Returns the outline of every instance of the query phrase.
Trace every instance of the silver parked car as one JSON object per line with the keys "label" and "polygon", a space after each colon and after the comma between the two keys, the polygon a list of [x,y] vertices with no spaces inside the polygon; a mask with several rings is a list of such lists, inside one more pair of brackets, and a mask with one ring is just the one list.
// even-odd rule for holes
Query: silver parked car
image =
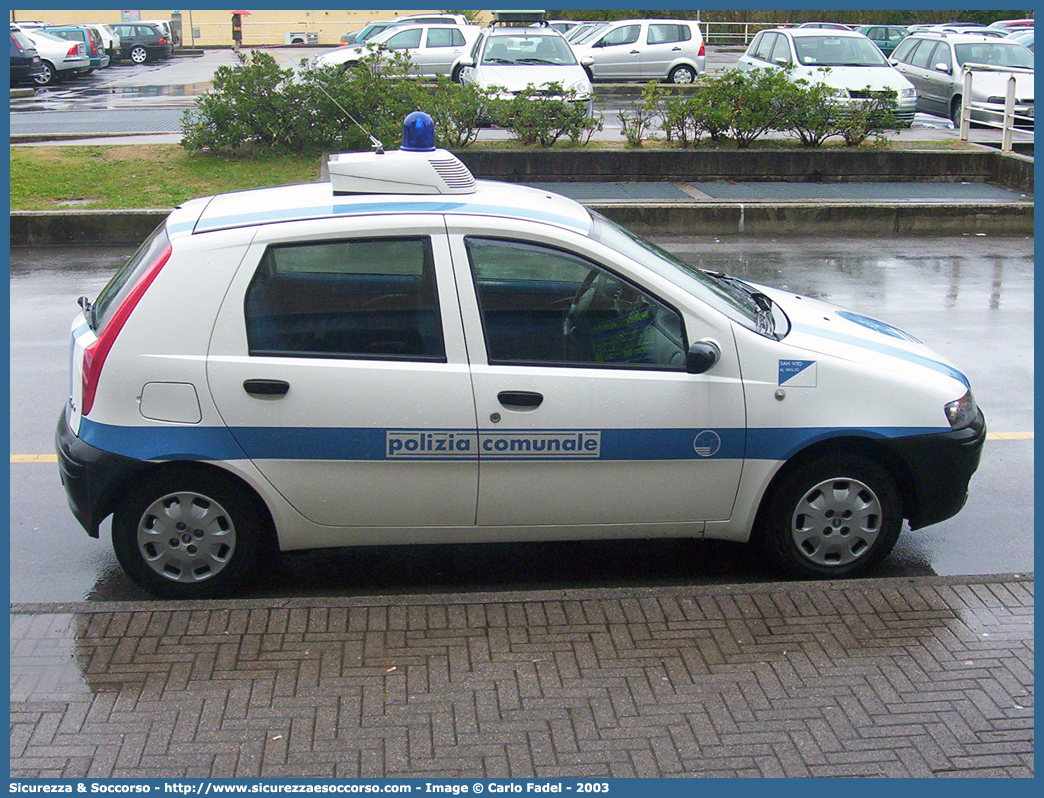
{"label": "silver parked car", "polygon": [[357,63],[367,54],[380,47],[393,51],[405,51],[410,56],[411,72],[424,77],[450,76],[455,80],[459,79],[461,61],[478,36],[480,30],[479,26],[431,23],[422,25],[393,25],[371,38],[363,46],[348,45],[325,53],[315,59],[316,67],[342,65],[346,68]]}
{"label": "silver parked car", "polygon": [[[917,33],[906,38],[893,53],[891,62],[917,88],[917,110],[953,120],[955,126],[959,125],[963,101],[963,68],[965,64],[981,64],[1000,67],[1034,68],[1033,54],[1023,45],[1004,39],[995,39],[976,34],[934,33]],[[1008,73],[984,71],[973,75],[973,120],[998,123],[1002,121]],[[1034,89],[1034,74],[1016,74],[1016,115],[1033,117]]]}
{"label": "silver parked car", "polygon": [[573,50],[592,80],[665,80],[672,83],[693,83],[705,70],[706,62],[704,41],[698,23],[692,20],[660,19],[612,21],[589,39],[572,43]]}
{"label": "silver parked car", "polygon": [[883,92],[894,91],[896,96],[895,117],[902,123],[912,122],[916,105],[915,87],[890,65],[878,47],[863,34],[851,30],[811,28],[768,29],[759,33],[738,61],[737,67],[744,72],[759,69],[786,69],[792,81],[804,80],[810,83],[822,83],[836,90],[837,101],[847,107],[854,107]]}
{"label": "silver parked car", "polygon": [[79,74],[86,74],[90,69],[90,61],[84,41],[72,42],[49,33],[44,29],[22,28],[22,32],[32,41],[43,63],[44,71],[36,76],[35,80],[38,85],[46,86]]}

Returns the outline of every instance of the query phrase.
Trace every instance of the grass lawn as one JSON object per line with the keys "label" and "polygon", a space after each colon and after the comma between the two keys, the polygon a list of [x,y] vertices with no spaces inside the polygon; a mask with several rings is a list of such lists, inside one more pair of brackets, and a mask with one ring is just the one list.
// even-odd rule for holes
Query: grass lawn
{"label": "grass lawn", "polygon": [[193,198],[242,189],[316,181],[319,177],[319,155],[277,155],[235,159],[189,153],[177,144],[158,145],[10,147],[10,210],[169,208]]}
{"label": "grass lawn", "polygon": [[[236,190],[317,181],[319,177],[320,155],[270,154],[253,157],[223,157],[210,154],[190,153],[177,144],[150,145],[70,146],[18,146],[10,148],[10,210],[170,208],[190,199]],[[967,146],[953,140],[919,142],[890,142],[889,149],[960,149]],[[755,142],[753,149],[799,149],[794,142],[766,139]],[[476,149],[518,149],[515,141],[498,141],[479,144]],[[617,150],[626,148],[622,142],[595,142],[587,146]],[[700,148],[733,149],[735,144],[713,145],[705,141]],[[663,141],[649,141],[644,148],[650,150],[665,147]]]}

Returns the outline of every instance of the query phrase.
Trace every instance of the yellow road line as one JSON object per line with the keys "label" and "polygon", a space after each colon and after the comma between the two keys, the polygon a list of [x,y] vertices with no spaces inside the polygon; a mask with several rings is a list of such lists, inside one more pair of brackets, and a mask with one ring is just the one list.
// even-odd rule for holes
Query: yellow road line
{"label": "yellow road line", "polygon": [[[57,463],[57,454],[14,454],[10,456],[10,463]],[[1001,440],[1005,441],[1020,440],[1034,440],[1034,432],[1030,431],[1028,432],[991,432],[987,434],[987,440]]]}

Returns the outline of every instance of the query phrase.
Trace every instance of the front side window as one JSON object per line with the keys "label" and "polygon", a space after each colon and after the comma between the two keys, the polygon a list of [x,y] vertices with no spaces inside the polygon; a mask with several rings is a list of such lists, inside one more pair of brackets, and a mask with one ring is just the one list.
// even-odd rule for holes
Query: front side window
{"label": "front side window", "polygon": [[923,69],[927,69],[931,68],[933,53],[938,49],[939,45],[930,41],[923,41],[916,51],[912,55],[909,62],[911,66],[917,67]]}
{"label": "front side window", "polygon": [[386,40],[385,45],[389,50],[415,49],[419,48],[421,39],[422,28],[415,28],[395,34]]}
{"label": "front side window", "polygon": [[613,30],[606,34],[599,42],[599,46],[613,46],[631,44],[637,42],[640,32],[640,25],[627,25]]}
{"label": "front side window", "polygon": [[790,43],[787,37],[783,35],[778,35],[771,56],[770,61],[775,64],[790,64],[792,60],[791,57]]}
{"label": "front side window", "polygon": [[524,242],[468,236],[465,241],[478,297],[489,363],[496,365],[549,365],[684,370],[685,336],[681,316],[673,309],[627,281],[583,257],[551,247]]}
{"label": "front side window", "polygon": [[444,361],[445,353],[437,298],[431,240],[426,237],[359,239],[269,246],[248,288],[245,300],[245,317],[249,354],[256,356],[327,357]]}
{"label": "front side window", "polygon": [[912,51],[921,40],[911,39],[907,39],[899,44],[893,53],[892,58],[897,61],[905,63],[909,63],[909,57]]}

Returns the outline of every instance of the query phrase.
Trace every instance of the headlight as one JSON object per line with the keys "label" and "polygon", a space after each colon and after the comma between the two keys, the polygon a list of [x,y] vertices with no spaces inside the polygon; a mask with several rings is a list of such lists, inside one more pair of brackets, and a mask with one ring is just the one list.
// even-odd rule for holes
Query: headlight
{"label": "headlight", "polygon": [[913,88],[909,88],[905,89],[901,89],[898,96],[902,99],[916,99],[916,90]]}
{"label": "headlight", "polygon": [[970,425],[977,415],[977,406],[970,388],[960,399],[947,403],[944,407],[945,414],[952,430],[958,430]]}
{"label": "headlight", "polygon": [[593,91],[590,82],[585,79],[583,80],[579,80],[567,87],[567,91],[575,92],[577,96],[577,99],[587,99]]}

